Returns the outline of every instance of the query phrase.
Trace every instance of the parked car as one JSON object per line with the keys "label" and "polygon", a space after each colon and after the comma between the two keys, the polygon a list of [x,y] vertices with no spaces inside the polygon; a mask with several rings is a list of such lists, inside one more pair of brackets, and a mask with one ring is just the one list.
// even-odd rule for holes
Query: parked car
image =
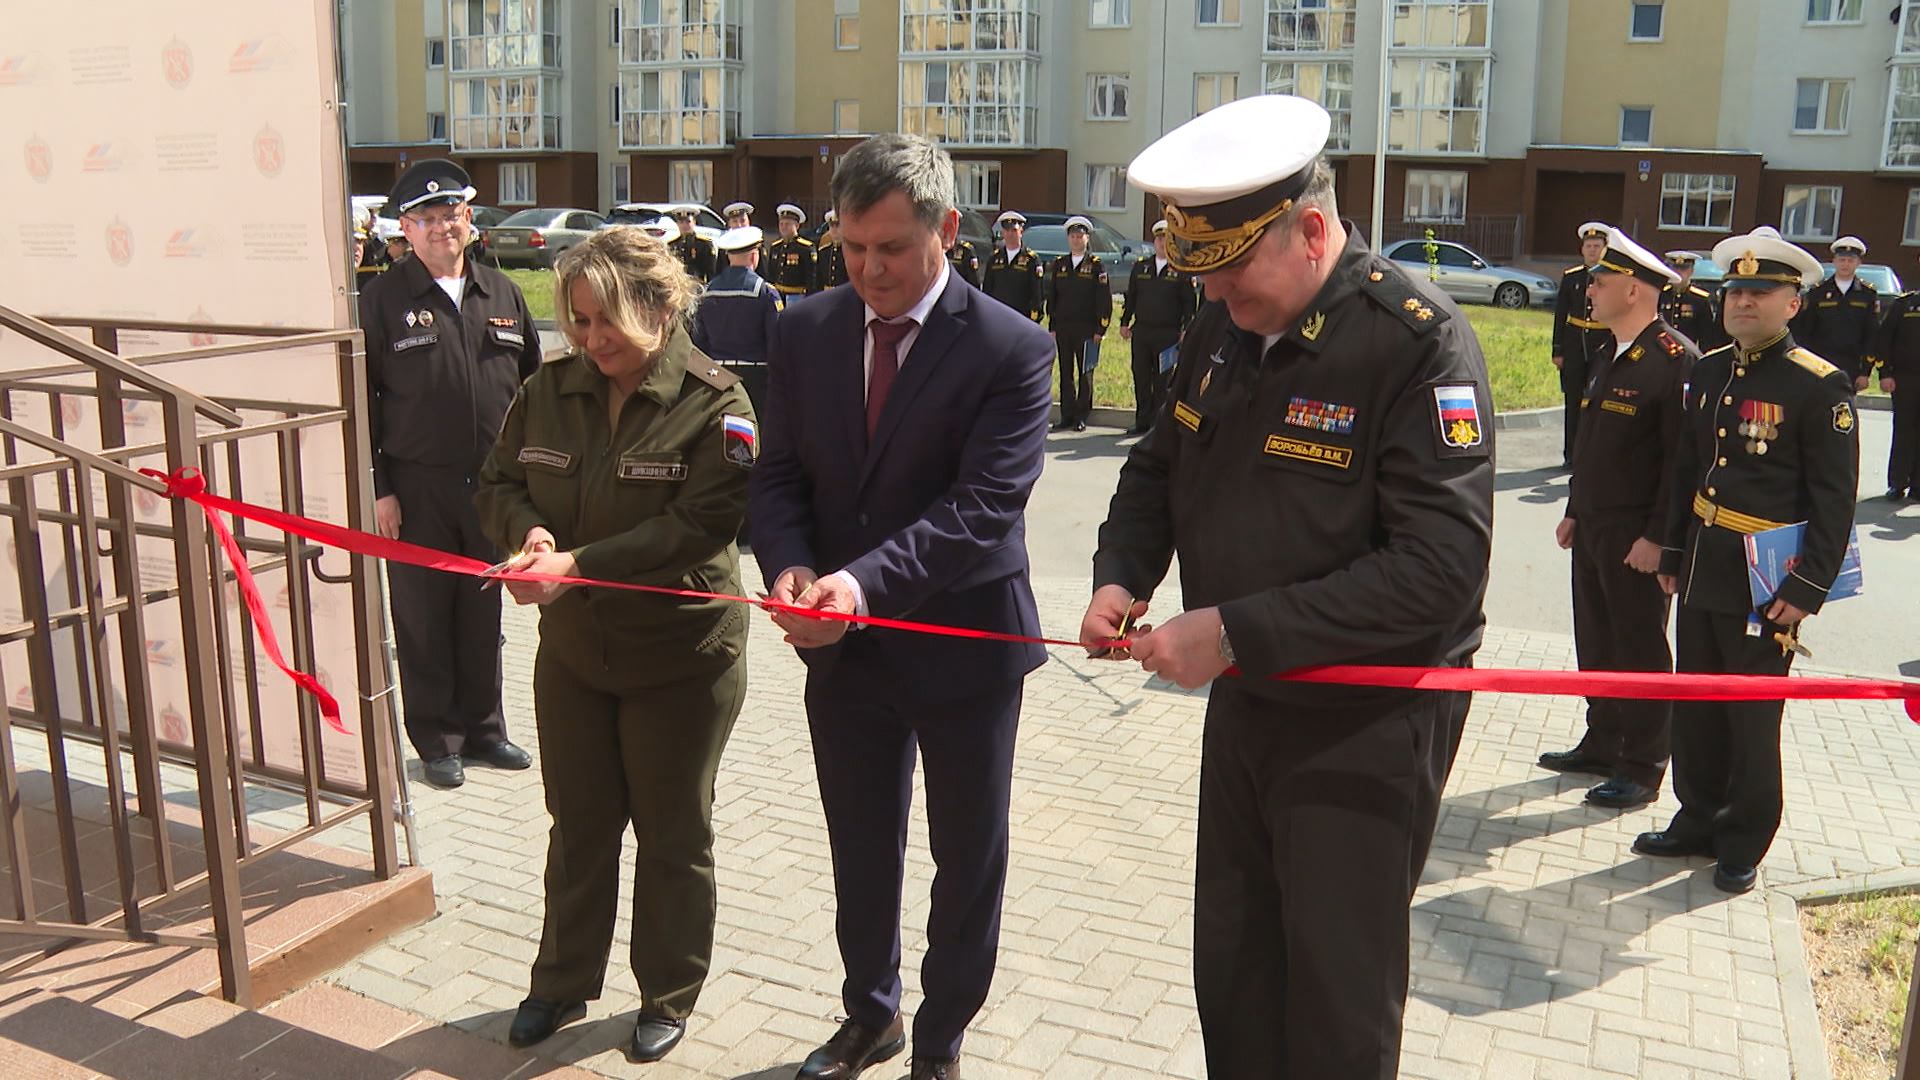
{"label": "parked car", "polygon": [[[1858,277],[1872,285],[1878,294],[1884,297],[1900,295],[1903,291],[1903,283],[1897,272],[1888,264],[1862,264],[1857,271]],[[1691,282],[1718,298],[1726,272],[1712,261],[1709,253],[1700,251]],[[1832,262],[1822,262],[1823,276],[1831,277],[1834,270]]]}
{"label": "parked car", "polygon": [[509,216],[508,212],[499,208],[475,204],[471,206],[472,214],[472,253],[484,262],[491,263],[495,262],[486,249],[485,230],[500,224]]}
{"label": "parked car", "polygon": [[500,266],[521,267],[551,267],[557,256],[607,224],[607,220],[597,213],[575,208],[538,208],[519,211],[485,232],[486,251]]}
{"label": "parked car", "polygon": [[[1100,257],[1108,270],[1110,287],[1117,293],[1123,291],[1134,266],[1140,258],[1151,253],[1151,246],[1128,238],[1098,219],[1089,217],[1094,226],[1087,251]],[[1050,261],[1069,252],[1064,221],[1071,215],[1054,213],[1030,213],[1022,244]],[[983,261],[991,251],[990,246],[983,249]]]}
{"label": "parked car", "polygon": [[1558,283],[1542,275],[1517,268],[1496,265],[1464,245],[1448,241],[1433,241],[1434,251],[1431,263],[1425,239],[1408,239],[1390,243],[1382,253],[1385,257],[1405,266],[1417,274],[1429,276],[1444,292],[1457,301],[1488,304],[1511,309],[1553,305]]}
{"label": "parked car", "polygon": [[627,202],[613,207],[606,216],[608,225],[645,225],[650,231],[664,223],[666,239],[678,236],[678,225],[671,218],[672,213],[679,210],[690,210],[694,212],[696,234],[714,241],[726,230],[725,221],[709,207],[697,203],[655,202]]}

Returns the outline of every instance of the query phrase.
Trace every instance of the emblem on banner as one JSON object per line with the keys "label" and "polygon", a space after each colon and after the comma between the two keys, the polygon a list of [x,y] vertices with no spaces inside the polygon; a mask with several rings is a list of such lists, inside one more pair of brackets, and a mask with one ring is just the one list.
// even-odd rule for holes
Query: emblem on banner
{"label": "emblem on banner", "polygon": [[117,217],[108,226],[105,233],[106,248],[110,259],[115,265],[124,266],[130,264],[134,251],[134,238],[131,228],[121,219]]}
{"label": "emblem on banner", "polygon": [[36,135],[28,140],[24,149],[24,159],[27,172],[35,182],[45,182],[50,178],[52,171],[52,156],[50,147],[45,141]]}
{"label": "emblem on banner", "polygon": [[255,136],[253,147],[254,162],[262,175],[270,178],[279,175],[285,163],[285,146],[283,136],[270,126],[264,126]]}
{"label": "emblem on banner", "polygon": [[161,63],[163,75],[167,83],[176,90],[183,89],[191,82],[193,71],[193,55],[191,49],[176,36],[161,51]]}
{"label": "emblem on banner", "polygon": [[23,85],[34,81],[36,65],[36,57],[31,54],[13,54],[0,57],[0,86]]}

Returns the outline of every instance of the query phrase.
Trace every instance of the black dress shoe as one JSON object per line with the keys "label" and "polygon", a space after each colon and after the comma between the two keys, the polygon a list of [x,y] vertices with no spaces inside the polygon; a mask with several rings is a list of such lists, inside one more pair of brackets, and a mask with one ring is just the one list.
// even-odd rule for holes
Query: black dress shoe
{"label": "black dress shoe", "polygon": [[1639,854],[1658,857],[1681,857],[1712,854],[1712,846],[1709,840],[1684,837],[1665,831],[1653,831],[1639,834],[1632,845],[1632,850]]}
{"label": "black dress shoe", "polygon": [[448,755],[423,761],[423,775],[427,782],[434,786],[446,789],[458,788],[465,782],[464,769],[458,755]]}
{"label": "black dress shoe", "polygon": [[1732,894],[1743,894],[1753,889],[1757,881],[1757,868],[1752,866],[1741,866],[1722,863],[1715,867],[1713,882],[1717,889]]}
{"label": "black dress shoe", "polygon": [[1088,424],[1084,421],[1077,421],[1073,426],[1073,430],[1076,432],[1086,432]]}
{"label": "black dress shoe", "polygon": [[909,1080],[959,1080],[961,1075],[958,1058],[949,1060],[915,1057],[911,1063]]}
{"label": "black dress shoe", "polygon": [[1891,488],[1886,491],[1884,496],[1887,500],[1897,502],[1904,501],[1907,496],[1907,492],[1898,488]]}
{"label": "black dress shoe", "polygon": [[1579,749],[1545,752],[1538,757],[1538,765],[1564,773],[1580,773],[1611,777],[1613,772],[1613,765]]}
{"label": "black dress shoe", "polygon": [[520,1004],[511,1023],[508,1038],[510,1045],[521,1048],[544,1041],[561,1027],[585,1016],[587,1009],[585,1002],[560,1002],[530,997]]}
{"label": "black dress shoe", "polygon": [[897,1013],[883,1029],[871,1028],[850,1019],[844,1022],[834,1036],[808,1056],[796,1074],[796,1080],[852,1080],[870,1066],[897,1056],[905,1048],[905,1032]]}
{"label": "black dress shoe", "polygon": [[645,1063],[658,1061],[667,1055],[680,1041],[685,1031],[685,1020],[643,1012],[638,1016],[627,1056],[633,1063]]}
{"label": "black dress shoe", "polygon": [[477,761],[497,768],[509,770],[524,770],[531,766],[532,760],[528,752],[509,741],[502,740],[485,746],[464,750],[462,756],[467,759]]}
{"label": "black dress shoe", "polygon": [[1658,790],[1624,778],[1614,778],[1590,788],[1585,797],[1587,803],[1598,807],[1626,810],[1649,804],[1658,798]]}

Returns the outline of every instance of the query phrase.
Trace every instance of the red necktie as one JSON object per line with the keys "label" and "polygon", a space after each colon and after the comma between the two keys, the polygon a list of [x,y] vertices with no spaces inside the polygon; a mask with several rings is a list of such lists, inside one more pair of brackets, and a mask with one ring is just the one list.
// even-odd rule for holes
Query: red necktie
{"label": "red necktie", "polygon": [[866,404],[866,431],[870,441],[875,434],[885,402],[899,367],[898,345],[904,337],[918,328],[918,324],[909,318],[896,322],[886,322],[876,319],[867,324],[873,338],[872,367],[868,385]]}

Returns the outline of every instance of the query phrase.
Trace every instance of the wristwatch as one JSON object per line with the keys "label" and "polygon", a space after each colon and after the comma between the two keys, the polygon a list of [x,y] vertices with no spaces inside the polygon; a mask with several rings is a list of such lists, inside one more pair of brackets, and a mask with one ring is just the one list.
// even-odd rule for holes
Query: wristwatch
{"label": "wristwatch", "polygon": [[1229,666],[1238,666],[1234,651],[1230,642],[1226,628],[1223,623],[1218,642],[1218,650],[1221,656]]}

